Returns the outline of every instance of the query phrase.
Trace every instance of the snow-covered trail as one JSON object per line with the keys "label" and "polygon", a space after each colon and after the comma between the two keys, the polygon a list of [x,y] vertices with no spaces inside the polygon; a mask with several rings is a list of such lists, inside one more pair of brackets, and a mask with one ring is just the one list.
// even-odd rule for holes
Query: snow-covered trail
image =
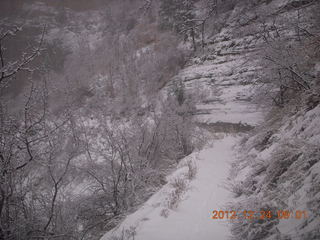
{"label": "snow-covered trail", "polygon": [[[135,228],[135,240],[208,240],[206,239],[226,240],[230,236],[226,220],[215,220],[211,219],[213,210],[219,210],[223,208],[230,198],[230,194],[222,185],[228,174],[229,170],[229,162],[233,160],[234,156],[233,146],[238,138],[234,136],[227,136],[219,140],[215,140],[202,150],[193,154],[197,161],[197,174],[195,179],[191,181],[186,192],[183,196],[176,210],[170,210],[168,217],[161,216],[161,210],[163,210],[163,203],[168,190],[171,186],[168,184],[145,203],[142,208],[129,216],[125,220],[118,228],[106,234],[101,240],[113,239],[110,236],[121,235],[122,230],[127,230],[131,228]],[[173,179],[184,174],[182,170],[181,172],[176,172],[170,177]]]}
{"label": "snow-covered trail", "polygon": [[185,240],[196,240],[217,239],[222,240],[228,238],[228,228],[223,220],[212,220],[211,217],[212,210],[218,210],[222,208],[229,199],[229,192],[221,186],[228,173],[229,167],[228,163],[233,157],[232,147],[236,137],[226,137],[213,143],[213,147],[207,148],[199,152],[198,171],[197,177],[190,185],[190,189],[185,195],[177,210],[170,213],[168,218],[161,217],[155,212],[149,215],[150,220],[145,222],[138,232],[136,240],[162,240],[166,239]]}

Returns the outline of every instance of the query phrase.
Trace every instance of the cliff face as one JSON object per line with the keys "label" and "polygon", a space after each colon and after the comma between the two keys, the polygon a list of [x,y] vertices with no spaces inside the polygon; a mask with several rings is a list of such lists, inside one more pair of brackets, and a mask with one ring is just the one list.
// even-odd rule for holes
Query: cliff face
{"label": "cliff face", "polygon": [[[249,136],[244,138],[238,149],[240,153],[239,159],[233,163],[229,179],[235,198],[230,207],[237,210],[251,210],[259,213],[254,215],[260,217],[260,211],[271,211],[272,217],[256,220],[241,219],[231,221],[231,231],[235,239],[319,239],[319,173],[319,136],[319,54],[318,49],[310,46],[317,41],[319,32],[316,24],[320,22],[317,14],[319,3],[312,1],[270,1],[271,9],[265,4],[265,13],[268,13],[264,25],[273,24],[273,29],[266,35],[262,35],[261,50],[258,54],[262,68],[260,74],[258,82],[262,82],[261,89],[255,88],[255,98],[264,109],[266,114],[264,120]],[[268,105],[268,99],[272,99],[272,103]],[[295,84],[301,83],[297,89]],[[290,81],[299,81],[294,84]]]}

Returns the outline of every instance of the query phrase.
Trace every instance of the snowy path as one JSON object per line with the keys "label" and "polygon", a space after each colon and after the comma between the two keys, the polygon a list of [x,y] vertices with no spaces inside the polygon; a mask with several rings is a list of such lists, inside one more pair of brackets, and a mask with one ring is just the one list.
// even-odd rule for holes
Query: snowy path
{"label": "snowy path", "polygon": [[235,137],[227,137],[214,143],[213,147],[202,150],[199,154],[198,169],[198,173],[196,179],[190,183],[190,189],[185,196],[183,201],[179,205],[178,209],[170,214],[167,218],[160,217],[156,212],[149,215],[150,220],[145,222],[138,233],[136,240],[162,240],[166,239],[185,240],[199,240],[216,239],[220,240],[227,239],[228,235],[228,228],[223,220],[214,220],[210,219],[212,210],[222,208],[228,200],[229,192],[220,185],[226,177],[229,167],[228,162],[232,159],[233,155],[232,146],[235,140]]}
{"label": "snowy path", "polygon": [[[212,220],[211,216],[212,211],[222,209],[229,199],[229,192],[221,186],[226,178],[229,171],[229,162],[234,158],[234,153],[232,147],[237,140],[237,137],[227,136],[220,140],[216,140],[198,153],[193,154],[187,158],[195,157],[198,170],[196,178],[191,181],[187,190],[178,206],[176,210],[170,210],[168,217],[161,216],[161,210],[163,210],[163,204],[166,200],[167,194],[171,187],[170,183],[166,185],[157,193],[152,197],[136,212],[128,216],[122,224],[117,228],[107,233],[101,240],[109,240],[113,236],[119,236],[123,230],[127,230],[134,226],[136,233],[134,240],[205,240],[210,239],[223,240],[228,239],[229,233],[228,227],[225,220]],[[185,173],[179,170],[169,177],[173,179],[183,175]]]}

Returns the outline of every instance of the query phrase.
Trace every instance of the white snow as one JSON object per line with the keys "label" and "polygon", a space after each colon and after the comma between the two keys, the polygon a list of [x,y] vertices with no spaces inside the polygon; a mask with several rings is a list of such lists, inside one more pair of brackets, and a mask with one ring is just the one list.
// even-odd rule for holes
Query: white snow
{"label": "white snow", "polygon": [[[198,171],[195,179],[190,182],[187,192],[183,196],[183,198],[179,204],[177,209],[169,211],[168,217],[161,216],[161,211],[165,208],[164,204],[172,186],[170,182],[166,185],[157,193],[153,196],[137,211],[126,218],[123,223],[115,229],[107,233],[101,240],[107,240],[114,236],[119,236],[123,230],[127,230],[134,227],[136,232],[135,240],[162,240],[166,239],[185,240],[196,240],[216,239],[223,240],[228,238],[230,234],[227,225],[226,220],[215,220],[211,219],[213,210],[222,210],[228,202],[230,193],[222,185],[229,171],[229,162],[233,160],[234,156],[233,147],[238,138],[234,136],[227,136],[222,139],[214,141],[208,146],[199,152],[187,157],[182,162],[187,162],[191,157],[195,157],[199,160],[196,161]],[[169,178],[172,179],[183,176],[186,171],[177,171]]]}

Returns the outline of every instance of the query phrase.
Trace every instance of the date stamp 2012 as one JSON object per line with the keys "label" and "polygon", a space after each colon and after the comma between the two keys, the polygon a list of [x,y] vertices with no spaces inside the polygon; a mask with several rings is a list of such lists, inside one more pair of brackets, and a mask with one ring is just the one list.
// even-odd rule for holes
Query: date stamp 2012
{"label": "date stamp 2012", "polygon": [[308,217],[308,212],[305,210],[300,210],[292,211],[288,210],[268,211],[263,210],[259,211],[247,210],[240,211],[236,211],[230,210],[232,211],[213,210],[211,215],[211,219],[240,219],[257,220],[262,219],[260,220],[271,219],[307,219]]}

